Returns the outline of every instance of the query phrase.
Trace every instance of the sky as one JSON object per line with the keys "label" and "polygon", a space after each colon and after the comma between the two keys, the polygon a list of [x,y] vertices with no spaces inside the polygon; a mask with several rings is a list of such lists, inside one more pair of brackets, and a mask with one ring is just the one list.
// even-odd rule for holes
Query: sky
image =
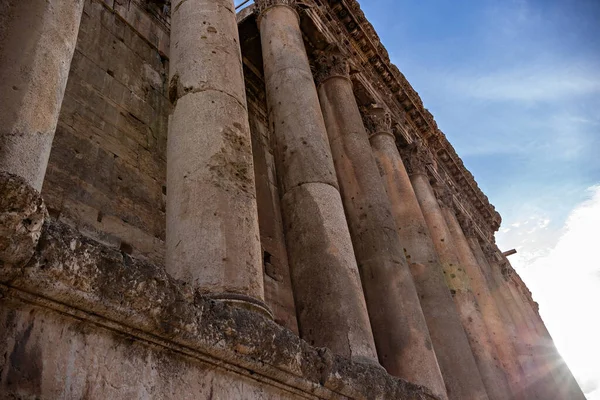
{"label": "sky", "polygon": [[496,237],[501,249],[519,251],[509,259],[530,289],[556,345],[590,400],[600,400],[600,259],[595,247],[600,242],[600,0],[361,0],[361,7],[378,33],[392,60],[406,76],[483,190],[503,217],[503,223]]}

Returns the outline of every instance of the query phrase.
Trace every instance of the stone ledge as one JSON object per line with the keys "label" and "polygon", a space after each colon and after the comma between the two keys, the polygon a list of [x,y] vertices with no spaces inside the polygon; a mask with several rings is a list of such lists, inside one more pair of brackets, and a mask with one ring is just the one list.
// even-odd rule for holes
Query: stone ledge
{"label": "stone ledge", "polygon": [[228,306],[221,302],[204,298],[193,292],[182,282],[173,279],[160,267],[135,259],[83,236],[64,224],[51,220],[44,224],[41,237],[33,258],[23,267],[5,265],[0,267],[0,296],[14,297],[68,314],[127,334],[137,340],[153,343],[221,366],[226,369],[251,375],[256,379],[283,385],[325,399],[344,397],[355,399],[392,399],[433,400],[437,398],[424,388],[393,377],[377,367],[355,363],[332,354],[329,350],[313,348],[288,330],[257,314]]}

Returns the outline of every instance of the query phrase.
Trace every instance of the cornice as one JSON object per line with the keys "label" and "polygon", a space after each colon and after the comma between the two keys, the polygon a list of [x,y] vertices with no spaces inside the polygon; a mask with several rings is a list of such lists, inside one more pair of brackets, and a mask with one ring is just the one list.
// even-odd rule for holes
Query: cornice
{"label": "cornice", "polygon": [[359,2],[355,0],[312,0],[317,4],[327,5],[345,31],[344,35],[349,39],[345,43],[360,51],[367,61],[363,66],[372,69],[379,77],[382,83],[380,90],[385,90],[390,98],[406,113],[411,126],[407,126],[408,130],[413,129],[412,135],[416,134],[429,146],[440,161],[438,165],[448,170],[450,177],[455,183],[461,194],[461,198],[470,202],[481,218],[474,217],[476,224],[482,224],[481,229],[492,234],[499,229],[501,218],[487,197],[478,186],[473,176],[466,168],[458,155],[443,133],[438,127],[432,114],[425,108],[421,99],[418,94],[395,65],[391,63],[388,53],[372,25],[366,18],[360,7]]}

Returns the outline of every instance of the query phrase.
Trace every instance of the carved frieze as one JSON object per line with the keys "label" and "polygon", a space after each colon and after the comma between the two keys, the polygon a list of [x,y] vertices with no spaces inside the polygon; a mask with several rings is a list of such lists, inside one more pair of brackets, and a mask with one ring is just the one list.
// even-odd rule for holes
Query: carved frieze
{"label": "carved frieze", "polygon": [[315,68],[314,77],[317,85],[321,84],[328,79],[335,76],[343,77],[349,79],[350,66],[348,57],[340,52],[337,48],[331,48],[324,51],[319,51],[315,53]]}

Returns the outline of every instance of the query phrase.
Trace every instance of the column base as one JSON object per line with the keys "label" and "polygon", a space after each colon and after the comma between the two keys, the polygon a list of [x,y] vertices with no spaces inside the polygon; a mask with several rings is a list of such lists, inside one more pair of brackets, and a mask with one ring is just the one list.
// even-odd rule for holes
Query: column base
{"label": "column base", "polygon": [[219,293],[215,294],[209,294],[205,295],[207,298],[224,302],[235,307],[241,308],[258,313],[272,320],[274,319],[273,313],[265,303],[250,296],[236,293]]}

